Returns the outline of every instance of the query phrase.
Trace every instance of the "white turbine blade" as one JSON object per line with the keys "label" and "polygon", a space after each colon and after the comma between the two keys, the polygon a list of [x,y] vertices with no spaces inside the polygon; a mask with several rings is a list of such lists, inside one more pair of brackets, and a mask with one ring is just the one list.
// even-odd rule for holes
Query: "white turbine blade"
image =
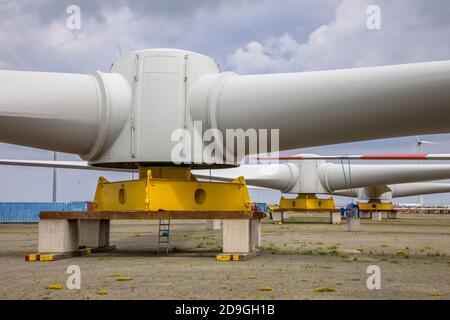
{"label": "white turbine blade", "polygon": [[421,143],[424,144],[438,145],[440,143],[436,142],[422,140]]}
{"label": "white turbine blade", "polygon": [[361,155],[330,155],[326,156],[314,155],[295,155],[289,156],[267,157],[260,157],[256,159],[261,160],[450,160],[450,154],[365,154]]}
{"label": "white turbine blade", "polygon": [[130,172],[134,172],[137,170],[131,169],[125,169],[109,168],[89,166],[88,162],[82,161],[54,161],[32,160],[27,160],[5,159],[0,159],[0,165],[9,166],[20,166],[31,167],[50,168],[73,169],[85,170],[100,171]]}

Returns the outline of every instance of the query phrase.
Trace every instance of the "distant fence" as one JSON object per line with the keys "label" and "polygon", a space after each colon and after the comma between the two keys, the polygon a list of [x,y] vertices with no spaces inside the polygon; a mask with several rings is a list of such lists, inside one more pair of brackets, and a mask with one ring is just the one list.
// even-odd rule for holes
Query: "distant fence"
{"label": "distant fence", "polygon": [[55,203],[51,202],[16,202],[4,203],[6,202],[0,204],[0,223],[37,223],[39,219],[38,216],[41,211],[62,211],[66,212],[79,211],[88,211],[92,210],[92,202],[59,202]]}
{"label": "distant fence", "polygon": [[405,209],[401,208],[399,209],[395,209],[399,212],[405,214],[442,214],[440,215],[450,214],[450,209],[448,208],[420,208],[416,209],[410,208],[412,209]]}

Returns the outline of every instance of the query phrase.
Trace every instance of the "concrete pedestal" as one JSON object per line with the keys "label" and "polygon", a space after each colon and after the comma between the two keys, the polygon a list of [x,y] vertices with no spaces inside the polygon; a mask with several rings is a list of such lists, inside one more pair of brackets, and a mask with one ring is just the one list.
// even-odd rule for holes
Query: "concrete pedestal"
{"label": "concrete pedestal", "polygon": [[347,230],[351,232],[356,232],[360,231],[360,218],[347,218]]}
{"label": "concrete pedestal", "polygon": [[257,249],[261,247],[261,226],[260,219],[255,219],[251,222],[253,230],[252,228],[253,244],[254,242],[255,249]]}
{"label": "concrete pedestal", "polygon": [[100,248],[109,246],[110,236],[110,220],[79,220],[79,246],[84,246],[90,248]]}
{"label": "concrete pedestal", "polygon": [[222,220],[212,219],[214,220],[207,220],[206,223],[206,228],[209,230],[220,230],[222,227]]}
{"label": "concrete pedestal", "polygon": [[272,220],[275,222],[284,222],[288,217],[288,213],[286,212],[274,212],[272,215]]}
{"label": "concrete pedestal", "polygon": [[330,212],[330,223],[336,225],[340,225],[341,223],[341,212]]}
{"label": "concrete pedestal", "polygon": [[260,219],[253,219],[251,220],[223,220],[223,253],[251,253],[255,251],[260,244]]}
{"label": "concrete pedestal", "polygon": [[367,219],[371,217],[371,216],[370,212],[366,211],[360,211],[360,218],[363,219]]}
{"label": "concrete pedestal", "polygon": [[79,244],[79,237],[78,220],[58,220],[60,219],[50,220],[45,219],[39,221],[39,232],[38,249],[39,253],[61,253],[74,251],[78,250]]}
{"label": "concrete pedestal", "polygon": [[382,221],[382,212],[372,212],[372,221]]}
{"label": "concrete pedestal", "polygon": [[282,222],[282,213],[280,212],[273,212],[272,214],[272,218],[273,222]]}
{"label": "concrete pedestal", "polygon": [[400,215],[400,213],[398,212],[388,212],[388,219],[399,219]]}

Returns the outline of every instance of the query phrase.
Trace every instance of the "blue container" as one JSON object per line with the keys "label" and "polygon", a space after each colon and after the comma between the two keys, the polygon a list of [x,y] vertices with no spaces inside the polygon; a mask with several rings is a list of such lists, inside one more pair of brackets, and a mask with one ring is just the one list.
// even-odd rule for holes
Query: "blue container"
{"label": "blue container", "polygon": [[355,204],[348,204],[345,208],[341,208],[341,218],[342,216],[345,218],[360,218],[360,215],[359,206]]}
{"label": "blue container", "polygon": [[267,204],[265,203],[256,203],[257,207],[259,212],[267,212]]}
{"label": "blue container", "polygon": [[59,203],[33,202],[28,203],[22,202],[20,203],[0,203],[0,223],[37,223],[39,219],[38,216],[41,211],[61,211],[65,212],[78,211],[88,211],[90,207],[89,202],[75,202]]}

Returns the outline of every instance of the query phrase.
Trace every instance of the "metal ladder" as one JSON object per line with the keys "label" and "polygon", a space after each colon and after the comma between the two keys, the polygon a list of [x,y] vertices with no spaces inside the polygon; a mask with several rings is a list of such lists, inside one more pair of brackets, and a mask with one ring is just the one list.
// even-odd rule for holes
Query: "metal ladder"
{"label": "metal ladder", "polygon": [[166,254],[168,254],[171,245],[170,244],[169,238],[170,234],[170,219],[166,219],[168,220],[160,220],[159,223],[158,245],[158,251],[156,252],[160,253],[161,250],[165,250]]}

